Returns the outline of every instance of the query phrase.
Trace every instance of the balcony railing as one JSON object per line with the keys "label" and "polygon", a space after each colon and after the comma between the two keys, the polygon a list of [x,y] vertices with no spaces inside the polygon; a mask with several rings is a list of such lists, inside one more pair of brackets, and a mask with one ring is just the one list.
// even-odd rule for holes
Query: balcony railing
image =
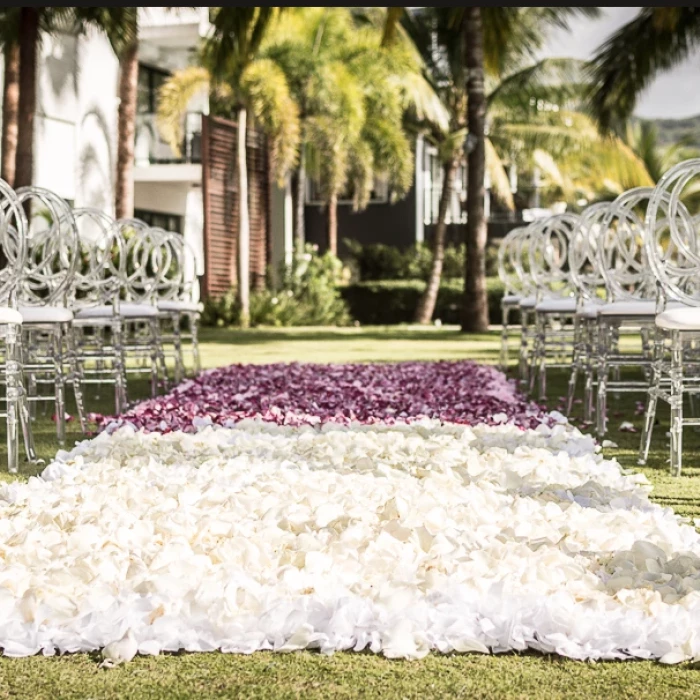
{"label": "balcony railing", "polygon": [[145,166],[158,164],[201,163],[201,146],[202,114],[198,112],[186,113],[184,119],[183,130],[184,136],[179,155],[175,153],[167,142],[162,139],[156,123],[156,115],[151,113],[137,114],[135,141],[135,166]]}

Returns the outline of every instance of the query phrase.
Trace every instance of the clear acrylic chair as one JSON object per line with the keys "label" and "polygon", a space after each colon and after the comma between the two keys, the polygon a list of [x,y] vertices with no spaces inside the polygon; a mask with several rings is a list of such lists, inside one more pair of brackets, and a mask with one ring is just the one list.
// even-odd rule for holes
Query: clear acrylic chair
{"label": "clear acrylic chair", "polygon": [[[644,244],[646,233],[644,218],[647,204],[654,191],[651,187],[640,187],[625,192],[610,204],[604,219],[596,252],[600,270],[605,282],[606,302],[597,313],[597,385],[596,422],[597,434],[601,437],[605,435],[607,427],[607,402],[609,393],[631,393],[647,391],[651,361],[650,333],[653,328],[656,309],[655,283]],[[623,352],[620,346],[621,334],[641,339],[641,352]],[[623,370],[630,370],[642,368],[643,376],[636,380],[622,374]]]}
{"label": "clear acrylic chair", "polygon": [[[185,373],[183,340],[189,341],[195,375],[201,372],[198,336],[198,325],[203,306],[195,297],[198,273],[196,256],[193,249],[181,234],[168,231],[166,241],[172,249],[172,256],[170,266],[160,281],[157,298],[157,306],[166,327],[161,330],[162,341],[165,347],[172,346],[175,370],[175,381],[180,382]],[[186,328],[182,322],[187,321]]]}
{"label": "clear acrylic chair", "polygon": [[[72,324],[74,312],[68,307],[79,256],[77,230],[70,207],[65,201],[49,190],[33,186],[18,189],[16,193],[20,203],[29,214],[26,243],[27,255],[18,290],[18,308],[23,318],[24,370],[28,380],[28,397],[31,405],[40,402],[54,404],[54,417],[59,445],[65,445],[66,431],[66,384],[72,385],[80,427],[85,433],[86,424],[81,382]],[[47,386],[52,389],[48,394],[40,390]]]}
{"label": "clear acrylic chair", "polygon": [[599,262],[597,250],[604,220],[609,208],[609,203],[597,203],[586,208],[581,214],[571,240],[569,256],[569,264],[572,283],[576,293],[576,312],[574,318],[574,336],[573,359],[567,394],[567,415],[571,414],[576,393],[578,376],[583,375],[584,381],[583,404],[583,418],[588,424],[593,418],[593,393],[596,364],[595,359],[597,344],[597,316],[600,309],[605,302],[605,285]]}
{"label": "clear acrylic chair", "polygon": [[683,429],[685,425],[700,425],[700,418],[687,415],[684,409],[684,398],[694,399],[700,392],[700,355],[698,351],[700,340],[700,223],[695,211],[687,209],[685,201],[691,202],[691,182],[696,188],[700,173],[700,159],[692,159],[670,169],[660,180],[650,200],[646,215],[647,237],[645,248],[650,265],[658,285],[657,314],[655,321],[654,359],[641,442],[639,460],[643,465],[648,457],[658,399],[670,404],[671,418],[670,433],[671,437],[670,468],[672,475],[680,476],[682,467]]}
{"label": "clear acrylic chair", "polygon": [[536,235],[532,235],[529,255],[531,272],[537,291],[537,302],[534,308],[536,333],[530,370],[530,393],[534,392],[537,385],[540,400],[546,399],[546,377],[548,368],[570,368],[572,360],[574,335],[573,319],[576,312],[576,304],[568,260],[571,240],[579,219],[577,215],[565,213],[547,218],[538,225]]}
{"label": "clear acrylic chair", "polygon": [[126,388],[125,361],[122,318],[120,312],[121,281],[119,263],[123,256],[120,248],[121,238],[117,235],[114,219],[100,210],[89,208],[79,208],[72,211],[77,226],[80,249],[80,262],[76,273],[71,305],[74,312],[73,324],[76,335],[83,384],[95,385],[97,399],[102,384],[114,385],[115,407],[116,415],[125,410],[128,402]]}
{"label": "clear acrylic chair", "polygon": [[499,277],[504,287],[504,295],[501,301],[502,321],[500,364],[502,371],[507,371],[508,366],[510,345],[509,330],[509,324],[510,314],[514,309],[518,309],[520,303],[525,296],[521,277],[518,273],[516,260],[518,240],[527,227],[517,227],[509,232],[501,241],[498,252],[498,271]]}
{"label": "clear acrylic chair", "polygon": [[4,352],[2,362],[2,378],[5,388],[4,402],[7,431],[8,471],[14,474],[19,471],[20,432],[22,433],[27,457],[30,462],[37,462],[23,373],[22,328],[23,319],[18,309],[17,298],[18,287],[23,274],[27,256],[27,232],[28,226],[22,206],[14,191],[5,181],[0,180],[0,248],[5,263],[0,272],[0,338]]}

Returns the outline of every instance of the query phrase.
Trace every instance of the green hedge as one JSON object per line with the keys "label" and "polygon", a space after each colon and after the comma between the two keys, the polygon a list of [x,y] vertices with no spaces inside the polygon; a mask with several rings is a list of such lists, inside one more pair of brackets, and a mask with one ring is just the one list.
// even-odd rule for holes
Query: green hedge
{"label": "green hedge", "polygon": [[[363,325],[389,325],[412,322],[417,305],[425,285],[422,280],[391,280],[359,283],[343,287],[341,293],[348,306],[351,316]],[[433,318],[447,324],[455,324],[460,322],[460,311],[462,302],[463,284],[462,280],[447,280],[441,285]],[[503,294],[503,286],[498,278],[487,278],[487,284],[490,322],[496,324],[501,322],[500,302]]]}

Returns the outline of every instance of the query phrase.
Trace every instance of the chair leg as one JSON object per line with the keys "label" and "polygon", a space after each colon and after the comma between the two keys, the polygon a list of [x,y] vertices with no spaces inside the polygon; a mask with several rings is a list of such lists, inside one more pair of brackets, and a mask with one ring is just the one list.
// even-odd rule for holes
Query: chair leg
{"label": "chair leg", "polygon": [[82,386],[82,367],[79,361],[76,346],[73,328],[68,324],[64,329],[64,334],[66,341],[70,374],[69,378],[72,385],[81,432],[86,433],[87,427]]}
{"label": "chair leg", "polygon": [[18,328],[10,323],[7,327],[6,342],[6,360],[5,365],[6,379],[7,423],[8,470],[12,475],[19,472],[19,430],[20,424],[19,405],[21,393],[21,364],[18,359],[17,342]]}
{"label": "chair leg", "polygon": [[125,351],[123,339],[123,329],[121,321],[118,317],[112,320],[111,330],[112,336],[113,362],[113,368],[115,376],[115,409],[117,416],[125,411],[128,405],[127,388]]}
{"label": "chair leg", "polygon": [[[37,465],[43,461],[38,459],[36,452],[32,428],[32,420],[29,403],[25,386],[23,373],[21,371],[20,378],[22,381],[22,388],[19,406],[19,412],[26,454],[29,462]],[[21,363],[24,355],[23,348],[23,337],[21,331],[16,334],[16,357],[19,358],[21,370]]]}
{"label": "chair leg", "polygon": [[680,477],[682,466],[683,409],[683,394],[682,339],[679,331],[673,331],[671,338],[671,367],[670,371],[671,383],[671,425],[670,429],[671,437],[671,475]]}
{"label": "chair leg", "polygon": [[181,330],[181,317],[179,313],[174,313],[171,318],[171,321],[173,325],[173,340],[175,360],[174,378],[176,383],[180,383],[182,381],[184,372],[184,361],[182,345]]}
{"label": "chair leg", "polygon": [[502,325],[501,342],[500,363],[500,367],[503,372],[507,372],[508,360],[508,325],[510,308],[507,304],[502,304]]}
{"label": "chair leg", "polygon": [[582,331],[583,327],[582,322],[578,316],[574,316],[574,334],[573,355],[572,368],[568,385],[566,410],[568,416],[572,413],[578,375],[582,362],[584,361],[582,343]]}
{"label": "chair leg", "polygon": [[60,326],[52,332],[52,354],[54,369],[55,397],[55,412],[57,439],[61,447],[65,447],[66,433],[65,388],[65,382],[63,372],[62,333]]}
{"label": "chair leg", "polygon": [[190,315],[191,337],[193,360],[196,375],[201,374],[202,370],[198,336],[198,330],[199,316],[194,314]]}
{"label": "chair leg", "polygon": [[608,334],[609,330],[607,324],[603,323],[599,323],[598,328],[598,376],[597,399],[596,411],[597,433],[599,437],[603,437],[606,433],[607,421],[607,400],[608,364]]}
{"label": "chair leg", "polygon": [[521,340],[520,345],[519,374],[520,384],[522,389],[527,390],[529,382],[529,340],[528,335],[529,331],[528,324],[528,313],[525,309],[521,309]]}
{"label": "chair leg", "polygon": [[647,462],[656,414],[656,409],[658,401],[658,394],[660,390],[662,367],[663,369],[663,336],[662,331],[657,329],[654,342],[653,357],[650,385],[647,396],[647,402],[638,458],[638,464],[643,465]]}

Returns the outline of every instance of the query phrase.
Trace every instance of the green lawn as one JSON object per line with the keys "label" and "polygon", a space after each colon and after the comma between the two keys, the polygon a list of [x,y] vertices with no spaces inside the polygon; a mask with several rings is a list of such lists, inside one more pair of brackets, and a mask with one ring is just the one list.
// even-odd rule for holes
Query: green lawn
{"label": "green lawn", "polygon": [[[33,698],[331,698],[380,697],[386,700],[405,698],[527,698],[556,699],[696,698],[700,672],[690,664],[673,667],[647,662],[607,663],[590,664],[536,654],[491,656],[468,655],[430,656],[420,661],[391,661],[368,654],[337,654],[331,658],[307,652],[284,655],[258,653],[248,657],[219,654],[181,654],[136,659],[128,665],[110,670],[98,669],[99,655],[80,654],[57,658],[0,659],[0,697]],[[349,329],[204,330],[203,335],[203,361],[207,368],[231,363],[295,361],[346,362],[454,359],[473,358],[487,363],[497,360],[499,345],[497,334],[463,337],[454,328],[426,329],[402,327]],[[664,436],[668,428],[668,414],[661,409],[649,466],[643,470],[654,485],[654,499],[684,515],[700,518],[700,434],[687,429],[684,477],[670,478],[667,467],[668,450]],[[627,467],[635,467],[639,434],[619,433],[616,429],[622,420],[630,420],[640,428],[641,416],[634,415],[635,396],[624,395],[611,401],[611,438],[620,446],[606,451]],[[51,421],[40,416],[35,431],[42,456],[49,459],[56,449]],[[564,394],[567,376],[561,373],[553,375],[549,394],[555,398]],[[99,402],[91,398],[87,410],[109,411],[111,400],[106,395]],[[139,383],[131,396],[144,395],[146,383]]]}

